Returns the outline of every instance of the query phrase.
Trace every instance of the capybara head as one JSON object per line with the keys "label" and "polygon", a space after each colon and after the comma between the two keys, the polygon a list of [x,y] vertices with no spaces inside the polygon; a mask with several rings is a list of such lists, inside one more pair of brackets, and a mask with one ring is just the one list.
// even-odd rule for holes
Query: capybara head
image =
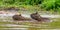
{"label": "capybara head", "polygon": [[38,19],[40,16],[37,11],[36,13],[34,13],[30,15],[32,19],[38,20]]}
{"label": "capybara head", "polygon": [[13,20],[20,20],[21,16],[22,17],[20,13],[16,13],[14,14],[16,15],[12,16]]}

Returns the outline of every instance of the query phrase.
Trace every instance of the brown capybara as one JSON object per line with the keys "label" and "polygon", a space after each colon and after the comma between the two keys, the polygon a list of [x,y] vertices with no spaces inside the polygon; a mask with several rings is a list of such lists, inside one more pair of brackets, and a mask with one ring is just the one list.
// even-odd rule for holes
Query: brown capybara
{"label": "brown capybara", "polygon": [[13,20],[21,20],[22,16],[20,15],[15,15],[11,18],[13,18]]}
{"label": "brown capybara", "polygon": [[12,17],[14,19],[12,20],[20,21],[31,20],[30,18],[26,18],[22,16],[21,17],[21,13],[20,15],[16,14]]}
{"label": "brown capybara", "polygon": [[37,11],[36,13],[34,13],[30,15],[32,19],[34,19],[38,21],[41,21],[41,17],[42,18],[38,13]]}
{"label": "brown capybara", "polygon": [[48,18],[44,18],[39,15],[37,11],[36,13],[34,13],[30,15],[32,19],[34,19],[38,21],[45,21],[50,19]]}

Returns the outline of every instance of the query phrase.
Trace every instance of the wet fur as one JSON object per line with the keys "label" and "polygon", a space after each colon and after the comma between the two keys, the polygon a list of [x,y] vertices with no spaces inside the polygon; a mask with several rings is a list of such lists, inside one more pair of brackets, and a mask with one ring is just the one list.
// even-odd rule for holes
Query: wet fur
{"label": "wet fur", "polygon": [[13,18],[13,20],[20,21],[24,21],[29,20],[27,21],[33,20],[31,18],[27,18],[20,15],[15,15],[11,18]]}
{"label": "wet fur", "polygon": [[45,18],[40,16],[38,13],[38,12],[34,13],[33,13],[30,15],[32,19],[34,19],[38,21],[45,21],[49,20],[49,18]]}

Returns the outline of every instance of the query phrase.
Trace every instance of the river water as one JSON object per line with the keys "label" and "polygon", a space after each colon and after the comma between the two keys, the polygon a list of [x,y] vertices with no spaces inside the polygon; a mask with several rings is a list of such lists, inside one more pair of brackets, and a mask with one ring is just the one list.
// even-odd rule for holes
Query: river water
{"label": "river water", "polygon": [[[49,25],[42,25],[39,23],[35,23],[28,21],[13,21],[12,16],[15,14],[0,14],[0,30],[30,30],[31,29],[32,30],[36,29],[41,30],[39,29],[42,28],[48,28],[46,27],[51,28],[47,26]],[[41,15],[42,17],[53,18],[59,18],[60,16],[60,15]],[[30,15],[28,14],[22,14],[22,16],[30,18]],[[50,30],[60,30],[60,29],[49,29]],[[49,30],[47,29],[41,29],[42,30]],[[52,20],[51,22],[53,22]],[[49,23],[50,23],[50,22],[49,21]],[[32,28],[33,28],[34,29],[32,29]]]}

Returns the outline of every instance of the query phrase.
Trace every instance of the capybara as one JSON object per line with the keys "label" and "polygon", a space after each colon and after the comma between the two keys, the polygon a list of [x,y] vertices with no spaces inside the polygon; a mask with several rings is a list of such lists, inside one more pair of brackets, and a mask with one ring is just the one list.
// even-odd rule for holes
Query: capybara
{"label": "capybara", "polygon": [[31,18],[27,18],[20,15],[22,14],[15,14],[12,18],[14,19],[12,20],[15,20],[19,21],[17,20],[22,21],[20,20],[24,21],[27,20],[31,20]]}
{"label": "capybara", "polygon": [[41,17],[38,13],[38,12],[34,13],[33,13],[30,15],[32,19],[34,19],[38,21],[44,21],[49,20],[49,18]]}

